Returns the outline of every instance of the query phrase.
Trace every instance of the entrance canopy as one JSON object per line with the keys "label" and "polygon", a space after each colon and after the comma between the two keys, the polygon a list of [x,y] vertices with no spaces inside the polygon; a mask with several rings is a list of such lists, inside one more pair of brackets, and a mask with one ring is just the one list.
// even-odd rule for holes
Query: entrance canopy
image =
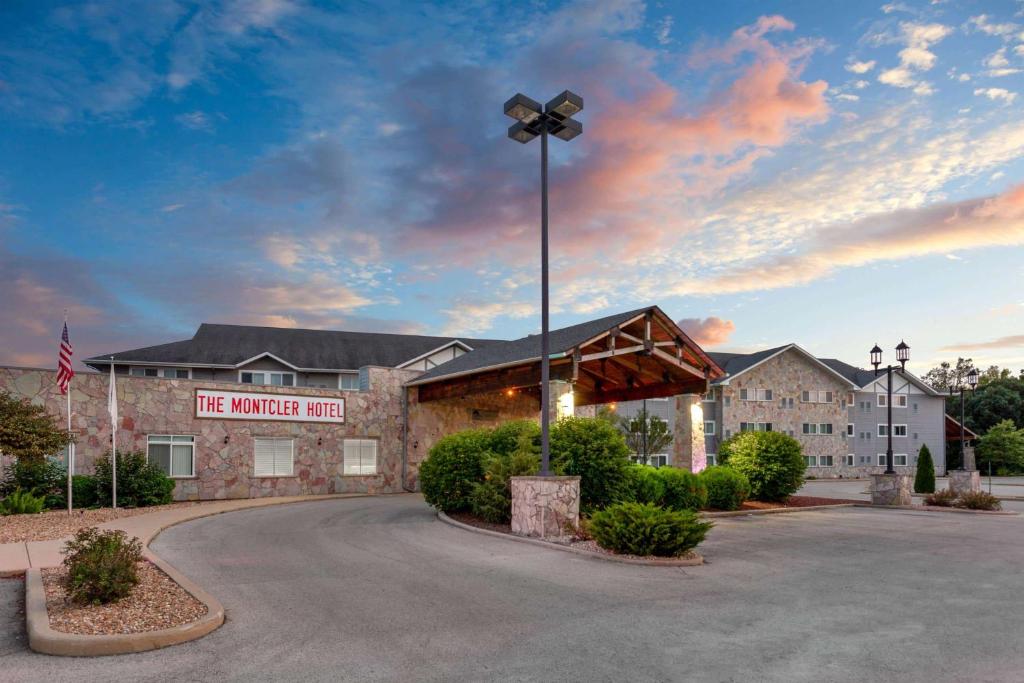
{"label": "entrance canopy", "polygon": [[[572,382],[577,406],[706,392],[708,383],[724,375],[723,370],[656,305],[556,330],[550,332],[550,379]],[[480,348],[428,371],[406,385],[417,389],[419,402],[425,402],[501,391],[536,393],[539,402],[541,335],[531,335],[524,338]]]}
{"label": "entrance canopy", "polygon": [[[960,422],[947,413],[945,416],[945,437],[947,441],[959,441],[961,436],[961,427]],[[968,428],[964,427],[964,435],[965,441],[969,441],[977,439],[978,435]]]}

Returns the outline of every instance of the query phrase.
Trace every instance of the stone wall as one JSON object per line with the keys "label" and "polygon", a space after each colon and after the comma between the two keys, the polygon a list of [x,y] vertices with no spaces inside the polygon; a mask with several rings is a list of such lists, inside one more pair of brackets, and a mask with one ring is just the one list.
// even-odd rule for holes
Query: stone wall
{"label": "stone wall", "polygon": [[[118,450],[146,450],[148,434],[195,435],[195,477],[178,479],[174,494],[177,500],[235,498],[344,492],[401,492],[402,439],[403,435],[402,385],[419,373],[385,368],[369,368],[370,392],[341,392],[334,390],[293,387],[249,387],[206,381],[118,376],[119,423],[116,435]],[[196,419],[194,394],[197,388],[257,391],[261,393],[339,397],[346,398],[346,421],[343,425],[295,422]],[[72,381],[73,430],[76,434],[76,473],[90,473],[96,458],[109,450],[111,431],[107,409],[108,374],[80,373]],[[61,425],[66,424],[66,398],[57,391],[54,370],[0,368],[0,389],[45,406]],[[290,477],[254,477],[254,438],[262,436],[294,438],[294,474]],[[344,438],[378,439],[378,475],[344,476],[342,466]]]}
{"label": "stone wall", "polygon": [[675,396],[675,414],[673,424],[673,466],[693,472],[702,472],[707,466],[703,410],[700,395],[694,394]]}

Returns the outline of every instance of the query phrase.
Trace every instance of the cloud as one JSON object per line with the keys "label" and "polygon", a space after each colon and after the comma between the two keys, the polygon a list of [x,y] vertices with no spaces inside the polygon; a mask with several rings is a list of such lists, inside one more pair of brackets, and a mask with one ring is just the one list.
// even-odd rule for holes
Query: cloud
{"label": "cloud", "polygon": [[537,305],[523,301],[458,301],[456,308],[445,309],[441,311],[446,317],[441,334],[445,336],[455,336],[481,334],[492,328],[495,320],[500,317],[506,317],[514,319],[523,319],[537,314]]}
{"label": "cloud", "polygon": [[1007,348],[1024,347],[1024,334],[1020,335],[1013,335],[1001,337],[996,339],[982,342],[962,342],[940,347],[939,351],[956,352],[970,352],[982,350]]}
{"label": "cloud", "polygon": [[670,33],[675,19],[671,16],[666,16],[658,23],[655,33],[657,41],[662,45],[668,45],[671,41]]}
{"label": "cloud", "polygon": [[975,96],[983,96],[993,101],[1003,102],[1005,104],[1011,104],[1015,99],[1017,95],[1015,92],[1011,92],[1003,88],[989,87],[991,88],[979,88],[974,90]]}
{"label": "cloud", "polygon": [[[913,88],[919,84],[915,77],[915,72],[928,71],[934,67],[937,57],[929,48],[952,33],[952,28],[937,23],[925,24],[905,22],[900,24],[901,39],[905,46],[898,54],[900,61],[899,66],[884,70],[878,76],[878,82],[900,88]],[[918,94],[931,94],[931,88],[926,86],[914,92]]]}
{"label": "cloud", "polygon": [[704,346],[717,346],[727,342],[735,330],[735,325],[732,321],[713,316],[705,318],[688,318],[679,320],[677,325],[699,345]]}
{"label": "cloud", "polygon": [[968,28],[990,35],[1008,38],[1014,34],[1020,27],[1016,24],[1011,22],[1001,23],[993,23],[988,15],[983,14],[971,17],[967,23]]}
{"label": "cloud", "polygon": [[193,112],[183,113],[175,117],[175,121],[187,129],[208,132],[213,132],[214,126],[209,116],[201,111],[191,111]]}
{"label": "cloud", "polygon": [[873,59],[869,61],[857,61],[849,63],[845,66],[846,70],[856,74],[863,74],[873,69],[876,63]]}

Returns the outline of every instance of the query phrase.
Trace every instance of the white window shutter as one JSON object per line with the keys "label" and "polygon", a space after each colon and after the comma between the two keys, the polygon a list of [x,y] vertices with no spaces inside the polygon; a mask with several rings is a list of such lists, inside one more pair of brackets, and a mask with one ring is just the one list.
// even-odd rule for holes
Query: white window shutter
{"label": "white window shutter", "polygon": [[258,438],[254,440],[255,444],[255,455],[254,474],[257,476],[274,476],[275,445],[275,440],[271,439],[262,439]]}

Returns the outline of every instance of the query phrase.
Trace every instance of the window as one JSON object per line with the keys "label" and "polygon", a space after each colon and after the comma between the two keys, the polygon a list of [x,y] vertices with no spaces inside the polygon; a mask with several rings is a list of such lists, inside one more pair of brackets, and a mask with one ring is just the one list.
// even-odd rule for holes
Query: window
{"label": "window", "polygon": [[887,407],[887,394],[883,394],[879,393],[881,394],[877,394],[877,403],[878,407]]}
{"label": "window", "polygon": [[847,423],[846,435],[849,437],[855,437],[855,423]]}
{"label": "window", "polygon": [[847,454],[845,457],[845,464],[848,466],[855,466],[855,454]]}
{"label": "window", "polygon": [[134,366],[130,368],[130,376],[153,377],[161,377],[171,379],[190,379],[190,368],[166,368],[144,367],[136,367]]}
{"label": "window", "polygon": [[855,401],[855,396],[854,392],[849,392],[847,395],[847,405],[852,407]]}
{"label": "window", "polygon": [[149,463],[157,466],[167,475],[173,478],[188,478],[194,476],[195,437],[182,435],[149,435],[147,446],[147,459]]}
{"label": "window", "polygon": [[805,390],[801,394],[801,402],[806,403],[832,403],[834,399],[833,392],[824,390],[810,391]]}
{"label": "window", "polygon": [[344,439],[344,450],[343,475],[377,475],[377,439]]}
{"label": "window", "polygon": [[773,390],[768,389],[740,388],[740,400],[749,401],[773,401]]}
{"label": "window", "polygon": [[254,473],[256,477],[293,476],[293,440],[288,438],[270,438],[258,437],[253,440],[255,445],[254,464]]}
{"label": "window", "polygon": [[360,389],[359,382],[359,373],[341,373],[339,376],[339,389],[349,391],[357,391]]}
{"label": "window", "polygon": [[[901,454],[893,453],[893,466],[907,466],[907,454]],[[878,464],[881,466],[886,466],[886,461],[887,457],[886,454],[878,454]]]}
{"label": "window", "polygon": [[754,422],[740,422],[740,432],[753,431],[765,431],[769,432],[772,431],[772,423]]}
{"label": "window", "polygon": [[716,433],[716,423],[713,421],[704,421],[704,431],[706,436],[714,436]]}
{"label": "window", "polygon": [[805,465],[808,467],[817,467],[817,456],[811,455],[804,455],[803,457],[805,461]]}
{"label": "window", "polygon": [[725,408],[726,407],[730,407],[731,405],[731,397],[729,396],[724,396],[723,400]]}
{"label": "window", "polygon": [[240,382],[245,384],[283,386],[295,386],[295,377],[294,373],[288,372],[271,372],[267,371],[255,372],[246,372],[240,372]]}
{"label": "window", "polygon": [[822,455],[818,457],[818,465],[821,467],[834,467],[834,456],[830,455]]}
{"label": "window", "polygon": [[907,437],[907,425],[903,424],[893,424],[893,437]]}
{"label": "window", "polygon": [[802,433],[806,435],[812,435],[818,433],[818,425],[814,423],[803,423],[802,428]]}
{"label": "window", "polygon": [[667,454],[653,454],[649,456],[649,461],[650,465],[657,467],[662,467],[667,465]]}
{"label": "window", "polygon": [[708,467],[716,465],[717,455],[713,453],[706,453],[706,463]]}
{"label": "window", "polygon": [[833,424],[829,423],[819,423],[819,429],[818,433],[824,435],[829,435],[833,434]]}
{"label": "window", "polygon": [[894,407],[902,408],[906,408],[908,405],[908,396],[904,394],[898,394],[894,396]]}
{"label": "window", "polygon": [[715,388],[710,388],[707,393],[702,396],[702,402],[714,402],[717,396]]}

